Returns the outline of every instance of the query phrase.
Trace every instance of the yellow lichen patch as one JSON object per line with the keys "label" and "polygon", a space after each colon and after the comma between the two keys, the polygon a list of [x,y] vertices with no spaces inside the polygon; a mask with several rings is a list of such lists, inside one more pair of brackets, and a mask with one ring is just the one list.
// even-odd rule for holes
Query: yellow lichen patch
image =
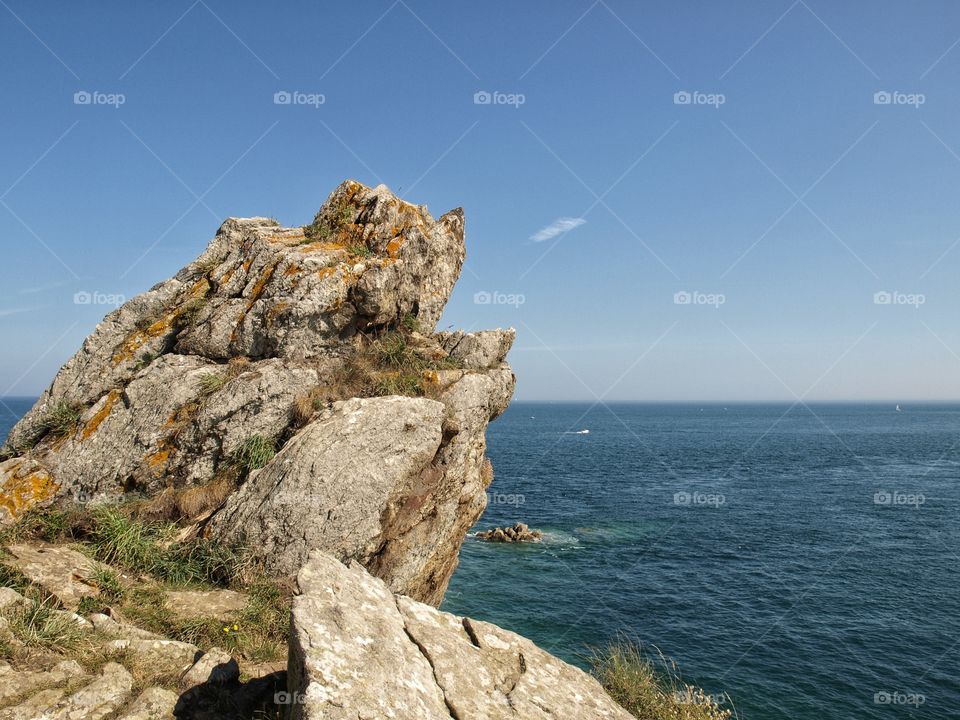
{"label": "yellow lichen patch", "polygon": [[114,367],[122,362],[133,359],[137,351],[141,347],[151,339],[162,336],[172,329],[172,320],[176,313],[172,311],[145,329],[135,331],[120,347],[112,357]]}
{"label": "yellow lichen patch", "polygon": [[173,442],[168,438],[163,438],[157,445],[157,449],[153,452],[146,455],[143,460],[147,467],[151,469],[155,474],[159,475],[165,467],[173,451]]}
{"label": "yellow lichen patch", "polygon": [[81,431],[80,440],[85,440],[94,434],[100,425],[110,414],[117,401],[121,398],[121,392],[115,388],[109,392],[103,402],[102,406],[86,424]]}
{"label": "yellow lichen patch", "polygon": [[209,293],[211,286],[209,279],[205,277],[203,277],[195,283],[189,292],[189,297],[192,299],[206,297]]}
{"label": "yellow lichen patch", "polygon": [[301,252],[309,253],[321,251],[326,251],[331,252],[345,249],[346,247],[345,243],[337,242],[316,241],[303,245],[298,248]]}
{"label": "yellow lichen patch", "polygon": [[250,294],[250,298],[247,305],[247,312],[252,307],[255,302],[260,298],[264,291],[267,284],[274,273],[279,263],[279,258],[267,266],[253,287]]}
{"label": "yellow lichen patch", "polygon": [[38,503],[53,497],[59,489],[59,484],[55,482],[50,474],[45,470],[38,468],[21,476],[16,472],[20,467],[20,463],[12,468],[7,480],[0,487],[0,506],[15,520],[26,511]]}
{"label": "yellow lichen patch", "polygon": [[248,258],[242,265],[243,270],[244,272],[248,272],[251,266],[253,261],[252,258]]}
{"label": "yellow lichen patch", "polygon": [[290,263],[285,269],[283,273],[285,277],[290,277],[298,274],[302,269],[299,265],[295,263]]}
{"label": "yellow lichen patch", "polygon": [[402,237],[397,236],[387,244],[386,248],[388,255],[392,258],[398,258],[399,251],[402,246]]}
{"label": "yellow lichen patch", "polygon": [[337,271],[337,266],[328,266],[320,269],[317,273],[322,280],[333,275]]}
{"label": "yellow lichen patch", "polygon": [[232,267],[227,269],[223,276],[217,280],[218,284],[222,286],[227,284],[234,274],[237,267]]}

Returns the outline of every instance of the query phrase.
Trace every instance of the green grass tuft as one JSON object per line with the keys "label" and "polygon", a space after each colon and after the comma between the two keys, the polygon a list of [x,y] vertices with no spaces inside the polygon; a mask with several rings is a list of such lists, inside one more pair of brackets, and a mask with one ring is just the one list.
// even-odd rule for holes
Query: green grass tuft
{"label": "green grass tuft", "polygon": [[46,414],[41,422],[42,427],[50,433],[57,437],[64,437],[74,432],[79,425],[82,412],[82,406],[60,399],[53,404]]}
{"label": "green grass tuft", "polygon": [[658,652],[654,655],[647,653],[640,645],[620,638],[603,649],[596,650],[587,658],[593,674],[611,697],[638,720],[726,720],[735,716],[733,710],[723,707],[726,703],[683,681],[675,664]]}
{"label": "green grass tuft", "polygon": [[248,471],[259,469],[265,466],[276,454],[275,442],[258,434],[247,437],[241,445],[233,454],[232,459],[235,464]]}
{"label": "green grass tuft", "polygon": [[82,638],[82,627],[69,615],[58,611],[51,597],[14,606],[2,612],[13,637],[28,648],[40,648],[61,652],[65,652],[76,646]]}
{"label": "green grass tuft", "polygon": [[227,378],[223,375],[213,372],[208,372],[203,374],[199,378],[199,385],[201,393],[205,396],[211,395],[222,389],[227,383]]}

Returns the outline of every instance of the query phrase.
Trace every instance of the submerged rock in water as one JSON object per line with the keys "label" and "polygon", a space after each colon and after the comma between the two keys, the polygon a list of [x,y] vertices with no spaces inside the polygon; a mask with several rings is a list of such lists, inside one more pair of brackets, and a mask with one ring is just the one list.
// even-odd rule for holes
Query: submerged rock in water
{"label": "submerged rock in water", "polygon": [[310,226],[285,228],[270,218],[227,219],[202,255],[173,276],[109,314],[65,365],[35,405],[10,432],[0,464],[0,525],[11,522],[31,508],[64,499],[100,503],[146,495],[157,514],[198,523],[198,531],[217,541],[245,544],[272,573],[294,575],[313,548],[326,549],[340,559],[356,558],[395,590],[436,605],[441,600],[465,535],[484,510],[491,475],[485,455],[485,426],[509,404],[515,380],[505,357],[514,339],[514,330],[432,333],[465,260],[464,217],[458,208],[435,220],[424,207],[404,202],[385,188],[346,181],[331,194]]}
{"label": "submerged rock in water", "polygon": [[478,532],[475,536],[479,539],[491,542],[526,543],[527,542],[541,542],[544,534],[539,530],[531,530],[525,523],[516,523],[515,525],[502,528],[494,528],[490,530]]}

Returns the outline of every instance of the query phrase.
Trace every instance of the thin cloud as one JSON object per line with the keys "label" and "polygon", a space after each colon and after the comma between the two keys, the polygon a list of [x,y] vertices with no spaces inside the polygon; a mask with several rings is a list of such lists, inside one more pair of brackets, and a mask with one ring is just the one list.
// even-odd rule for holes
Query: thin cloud
{"label": "thin cloud", "polygon": [[586,219],[580,218],[560,217],[549,225],[543,228],[530,237],[530,240],[534,242],[543,242],[554,238],[570,231],[586,223]]}

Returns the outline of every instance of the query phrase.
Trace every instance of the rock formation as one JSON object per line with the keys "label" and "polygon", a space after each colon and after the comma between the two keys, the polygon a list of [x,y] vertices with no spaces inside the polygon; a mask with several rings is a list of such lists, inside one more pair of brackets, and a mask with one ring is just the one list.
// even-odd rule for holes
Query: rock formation
{"label": "rock formation", "polygon": [[502,528],[494,528],[489,530],[476,533],[476,538],[490,542],[521,543],[532,543],[541,542],[543,537],[542,531],[536,530],[532,530],[524,523],[516,523],[515,525]]}
{"label": "rock formation", "polygon": [[[238,548],[274,578],[272,601],[251,583],[236,590],[165,585],[147,568],[95,563],[77,549],[12,534],[0,546],[0,577],[20,588],[0,587],[0,718],[146,719],[251,717],[262,712],[298,718],[498,719],[630,718],[591,677],[537,648],[530,641],[492,625],[438,611],[465,535],[483,512],[493,472],[485,453],[485,429],[510,403],[515,380],[505,360],[514,331],[434,332],[464,260],[464,219],[459,209],[438,218],[388,192],[348,180],[334,191],[308,227],[284,228],[270,218],[228,219],[197,261],[105,317],[10,435],[0,457],[0,527],[14,523],[28,510],[64,501],[98,504],[138,498],[140,516],[179,521],[184,528],[177,538],[162,537],[162,547],[196,536]],[[286,677],[276,663],[286,647],[283,582],[297,576]],[[41,620],[63,637],[34,653],[32,627]],[[498,532],[510,540],[537,539],[538,532],[521,525]],[[84,522],[109,514],[81,512]]]}
{"label": "rock formation", "polygon": [[459,208],[434,220],[424,207],[403,202],[383,186],[372,189],[348,180],[333,192],[309,227],[285,228],[267,218],[227,219],[202,255],[178,273],[106,316],[9,436],[0,468],[0,523],[11,521],[28,508],[63,497],[102,503],[134,494],[160,498],[186,519],[208,520],[202,531],[214,538],[247,545],[272,573],[294,575],[312,548],[324,548],[340,559],[357,558],[397,591],[436,604],[442,598],[464,536],[483,511],[492,474],[484,454],[486,424],[506,409],[515,381],[505,359],[514,331],[432,333],[464,262],[464,220]]}
{"label": "rock formation", "polygon": [[298,576],[299,595],[294,598],[287,701],[292,704],[293,719],[414,718],[418,720],[484,718],[488,720],[532,720],[554,718],[570,720],[629,720],[631,716],[608,697],[595,679],[543,651],[528,640],[490,624],[446,613],[392,592],[381,580],[373,577],[355,562],[348,567],[320,552],[312,554]]}

